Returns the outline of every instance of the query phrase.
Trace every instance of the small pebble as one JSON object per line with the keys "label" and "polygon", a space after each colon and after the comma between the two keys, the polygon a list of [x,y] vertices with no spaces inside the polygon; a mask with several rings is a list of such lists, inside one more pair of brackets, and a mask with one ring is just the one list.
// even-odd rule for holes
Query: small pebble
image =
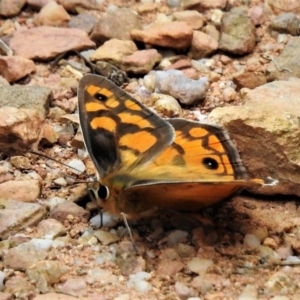
{"label": "small pebble", "polygon": [[173,8],[174,7],[180,7],[181,3],[181,1],[179,0],[167,0],[167,4],[168,6]]}
{"label": "small pebble", "polygon": [[73,172],[75,174],[79,174],[85,172],[86,168],[84,164],[81,160],[77,159],[73,159],[66,164],[70,167],[71,167],[71,172]]}
{"label": "small pebble", "polygon": [[53,241],[48,239],[43,239],[33,238],[29,243],[34,245],[37,249],[44,250],[49,250],[53,243]]}
{"label": "small pebble", "polygon": [[223,91],[222,93],[223,97],[223,100],[227,102],[234,101],[236,96],[236,92],[234,88],[230,87],[226,87]]}
{"label": "small pebble", "polygon": [[47,207],[51,210],[56,206],[59,204],[65,203],[66,201],[66,199],[65,198],[57,197],[51,197],[47,199],[46,203]]}
{"label": "small pebble", "polygon": [[168,244],[172,246],[178,244],[180,242],[185,241],[188,235],[188,232],[180,230],[173,230],[169,235],[167,239],[168,240]]}
{"label": "small pebble", "polygon": [[58,185],[63,187],[67,186],[67,180],[66,182],[65,178],[61,177],[57,178],[54,180],[54,183]]}
{"label": "small pebble", "polygon": [[237,299],[240,300],[257,300],[258,292],[256,287],[252,285],[248,284],[250,285],[246,285],[246,286],[242,291],[242,292],[238,297]]}
{"label": "small pebble", "polygon": [[260,241],[259,238],[252,234],[246,234],[244,238],[244,246],[254,248],[258,247],[260,245]]}
{"label": "small pebble", "polygon": [[1,292],[4,288],[4,283],[3,282],[5,277],[4,272],[0,271],[0,290]]}
{"label": "small pebble", "polygon": [[176,293],[178,294],[180,298],[185,298],[192,295],[193,293],[193,289],[187,286],[186,284],[179,281],[176,281],[175,286],[174,285]]}
{"label": "small pebble", "polygon": [[188,261],[187,266],[189,269],[191,271],[198,274],[203,276],[205,274],[209,267],[213,266],[213,264],[214,264],[212,260],[195,257],[192,260]]}
{"label": "small pebble", "polygon": [[[107,212],[103,212],[102,215],[102,216],[99,214],[95,216],[90,219],[90,225],[95,228],[99,228],[102,226],[106,228],[111,228],[116,226],[120,218],[113,216]],[[102,220],[102,225],[101,222],[101,218]]]}
{"label": "small pebble", "polygon": [[147,272],[145,272],[141,271],[143,272],[138,272],[129,276],[129,280],[127,284],[128,287],[132,287],[139,292],[145,293],[146,292],[150,291],[152,288],[151,284],[148,282],[146,281],[149,280],[151,278],[151,274]]}

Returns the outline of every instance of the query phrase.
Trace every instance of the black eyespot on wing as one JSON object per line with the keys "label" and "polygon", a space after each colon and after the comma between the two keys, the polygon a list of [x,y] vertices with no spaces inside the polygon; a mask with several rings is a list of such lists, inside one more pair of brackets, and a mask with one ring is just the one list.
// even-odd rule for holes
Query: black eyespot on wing
{"label": "black eyespot on wing", "polygon": [[94,96],[94,98],[102,102],[104,102],[109,98],[105,95],[100,93],[95,93]]}
{"label": "black eyespot on wing", "polygon": [[208,157],[204,157],[206,158],[203,158],[202,162],[203,166],[207,168],[207,169],[214,170],[218,169],[219,165],[217,161],[215,159]]}
{"label": "black eyespot on wing", "polygon": [[109,191],[108,187],[104,185],[100,185],[98,191],[98,197],[102,200],[104,200],[108,199],[109,195]]}

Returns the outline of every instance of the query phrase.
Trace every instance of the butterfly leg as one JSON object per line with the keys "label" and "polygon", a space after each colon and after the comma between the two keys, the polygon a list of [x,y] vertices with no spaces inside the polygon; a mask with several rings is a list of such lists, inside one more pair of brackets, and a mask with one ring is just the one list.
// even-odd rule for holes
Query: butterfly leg
{"label": "butterfly leg", "polygon": [[130,239],[131,242],[136,253],[138,253],[133,237],[132,232],[127,220],[126,215],[125,213],[121,212],[121,215],[123,219],[124,223],[129,235]]}

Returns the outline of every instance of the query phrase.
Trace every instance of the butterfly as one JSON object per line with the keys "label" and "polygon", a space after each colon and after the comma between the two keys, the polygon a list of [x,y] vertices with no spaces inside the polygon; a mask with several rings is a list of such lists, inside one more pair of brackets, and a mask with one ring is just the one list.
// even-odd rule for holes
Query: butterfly
{"label": "butterfly", "polygon": [[135,99],[123,90],[104,77],[96,75],[88,74],[80,80],[78,90],[78,106],[80,123],[85,145],[97,171],[97,182],[91,183],[90,187],[94,192],[98,206],[115,215],[125,214],[130,217],[137,218],[159,209],[185,210],[194,211],[216,203],[230,196],[242,188],[262,184],[262,180],[258,179],[249,180],[236,148],[225,130],[218,126],[206,124],[179,118],[164,119]]}

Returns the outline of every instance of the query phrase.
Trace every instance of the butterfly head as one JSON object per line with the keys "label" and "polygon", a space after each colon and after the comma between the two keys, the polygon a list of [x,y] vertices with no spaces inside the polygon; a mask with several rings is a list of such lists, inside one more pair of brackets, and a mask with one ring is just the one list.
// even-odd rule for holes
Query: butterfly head
{"label": "butterfly head", "polygon": [[103,183],[101,179],[96,180],[88,184],[88,188],[90,196],[94,200],[98,207],[103,209],[114,215],[120,215],[121,212],[123,212],[122,198],[122,192],[130,180],[131,179],[124,179],[123,176],[117,176],[114,178],[106,178],[105,183]]}

